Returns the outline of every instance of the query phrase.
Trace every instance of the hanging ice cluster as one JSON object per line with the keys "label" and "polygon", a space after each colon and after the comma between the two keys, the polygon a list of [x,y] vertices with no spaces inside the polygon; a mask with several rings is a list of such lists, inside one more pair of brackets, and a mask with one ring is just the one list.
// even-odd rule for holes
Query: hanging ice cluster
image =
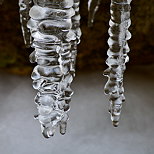
{"label": "hanging ice cluster", "polygon": [[108,57],[106,61],[106,64],[110,67],[104,71],[104,75],[108,77],[108,80],[105,86],[105,94],[108,94],[109,96],[110,103],[110,107],[109,111],[111,115],[111,119],[113,123],[114,126],[117,127],[119,123],[120,113],[121,113],[122,103],[125,101],[123,83],[123,75],[126,68],[125,64],[129,61],[129,58],[127,54],[130,50],[128,46],[127,40],[131,39],[131,35],[128,29],[131,23],[130,16],[130,6],[131,0],[111,0],[110,12],[111,14],[111,19],[109,23],[110,27],[108,33],[109,31],[110,38],[109,36],[108,42],[109,48],[107,52]]}
{"label": "hanging ice cluster", "polygon": [[[33,5],[31,8],[31,1],[25,0],[20,0],[19,3],[20,4],[21,22],[24,27],[28,18],[29,18],[27,12],[29,12],[30,19],[27,24],[31,34],[32,40],[31,46],[36,49],[34,51],[30,56],[30,60],[32,63],[37,62],[38,65],[34,68],[32,75],[34,89],[39,90],[35,99],[39,114],[35,117],[40,121],[43,135],[47,138],[53,136],[57,127],[60,127],[60,133],[65,134],[67,125],[69,106],[73,92],[70,87],[70,85],[75,75],[75,64],[77,52],[77,45],[80,39],[81,33],[79,26],[80,25],[79,4],[79,0],[33,0]],[[29,33],[27,29],[23,28],[24,32],[24,36]],[[31,42],[30,39],[25,36],[26,42]]]}
{"label": "hanging ice cluster", "polygon": [[[107,52],[108,57],[106,61],[106,64],[110,67],[104,71],[104,76],[108,76],[108,80],[105,86],[105,94],[109,95],[110,105],[109,111],[111,115],[111,119],[113,123],[114,126],[117,127],[119,123],[120,115],[123,101],[124,102],[125,101],[123,83],[123,75],[126,68],[125,64],[129,61],[129,58],[127,54],[130,50],[127,42],[131,37],[131,35],[128,29],[131,23],[130,16],[130,8],[131,10],[130,4],[132,0],[111,0],[111,4],[110,8],[111,18],[109,23],[110,27],[108,33],[109,31],[110,38],[109,36],[108,42],[109,48]],[[92,26],[94,19],[95,14],[100,4],[101,0],[89,0],[88,4],[89,12],[89,26]]]}

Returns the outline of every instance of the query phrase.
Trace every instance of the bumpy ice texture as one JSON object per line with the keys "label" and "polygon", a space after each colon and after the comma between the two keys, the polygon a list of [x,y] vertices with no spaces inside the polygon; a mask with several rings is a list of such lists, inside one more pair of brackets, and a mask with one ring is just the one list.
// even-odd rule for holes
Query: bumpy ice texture
{"label": "bumpy ice texture", "polygon": [[32,39],[32,47],[36,49],[32,52],[30,56],[30,60],[32,63],[37,62],[37,65],[34,69],[32,74],[33,84],[34,89],[39,90],[35,99],[35,103],[37,104],[38,112],[39,114],[35,117],[39,120],[44,137],[48,138],[54,135],[56,128],[59,127],[61,134],[65,134],[68,118],[69,105],[73,92],[70,86],[73,79],[75,75],[75,64],[77,52],[77,45],[80,41],[81,32],[79,27],[80,25],[79,4],[79,0],[33,0],[33,6],[27,8],[30,8],[29,14],[30,18],[27,25],[30,30],[31,35]]}
{"label": "bumpy ice texture", "polygon": [[125,101],[123,83],[123,75],[126,68],[125,64],[129,61],[129,58],[127,54],[130,50],[128,46],[127,40],[131,39],[131,35],[128,29],[131,23],[130,16],[130,6],[131,0],[111,0],[111,4],[110,8],[111,18],[109,22],[110,27],[108,32],[110,37],[109,36],[108,42],[109,48],[107,52],[108,57],[106,61],[107,66],[108,64],[108,69],[104,70],[104,75],[108,77],[108,80],[105,86],[105,94],[108,94],[109,96],[110,103],[110,107],[109,111],[111,115],[111,119],[113,123],[114,126],[117,127],[119,123],[120,115],[123,102]]}

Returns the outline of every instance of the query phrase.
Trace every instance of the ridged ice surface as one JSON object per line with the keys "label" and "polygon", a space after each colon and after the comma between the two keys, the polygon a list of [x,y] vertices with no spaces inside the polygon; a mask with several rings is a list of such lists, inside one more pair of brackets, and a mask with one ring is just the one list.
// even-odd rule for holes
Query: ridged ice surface
{"label": "ridged ice surface", "polygon": [[88,22],[88,26],[91,27],[93,26],[93,22],[94,22],[95,15],[98,9],[101,2],[101,0],[88,0],[88,9],[89,13]]}
{"label": "ridged ice surface", "polygon": [[33,85],[34,89],[39,90],[35,98],[35,102],[37,105],[38,110],[38,114],[34,117],[39,120],[44,137],[48,138],[54,135],[56,128],[59,127],[61,134],[65,134],[67,125],[69,106],[73,92],[70,86],[73,79],[75,75],[75,64],[77,52],[77,45],[80,41],[81,32],[79,27],[80,25],[79,4],[79,0],[33,0],[34,5],[30,9],[29,14],[30,18],[27,25],[30,30],[32,39],[32,47],[35,48],[34,52],[30,56],[30,60],[32,63],[37,62],[37,65],[34,69],[32,73]]}
{"label": "ridged ice surface", "polygon": [[109,96],[110,103],[110,107],[109,111],[111,115],[111,119],[113,123],[114,126],[117,127],[119,123],[120,115],[123,102],[125,101],[123,83],[123,75],[126,68],[125,64],[129,61],[129,58],[127,54],[130,50],[128,46],[127,40],[131,39],[131,35],[128,29],[131,23],[130,16],[130,6],[131,0],[111,0],[111,4],[110,8],[111,18],[109,23],[110,27],[108,33],[109,31],[110,38],[109,36],[108,42],[109,48],[107,52],[108,57],[106,61],[106,64],[110,67],[104,71],[104,75],[108,77],[108,80],[105,86],[105,94],[108,94]]}

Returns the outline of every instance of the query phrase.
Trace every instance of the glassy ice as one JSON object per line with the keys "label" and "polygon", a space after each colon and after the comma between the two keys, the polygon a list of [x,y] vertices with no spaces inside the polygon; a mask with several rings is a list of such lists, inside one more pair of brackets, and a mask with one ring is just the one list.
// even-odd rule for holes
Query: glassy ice
{"label": "glassy ice", "polygon": [[[59,127],[61,135],[66,133],[66,129],[68,117],[69,105],[73,92],[70,86],[73,79],[75,75],[75,64],[77,52],[77,45],[80,41],[81,32],[80,29],[79,0],[33,0],[33,6],[27,5],[26,1],[19,0],[21,19],[21,24],[26,13],[29,20],[25,19],[28,29],[23,30],[23,34],[27,34],[28,30],[30,30],[30,36],[33,42],[29,43],[35,49],[30,56],[30,60],[32,63],[37,62],[37,65],[32,72],[33,86],[38,92],[35,98],[35,102],[37,105],[38,110],[38,114],[34,117],[39,120],[44,137],[48,138],[54,135],[56,128]],[[22,8],[21,1],[25,5],[24,9]],[[25,42],[29,42],[26,36]],[[23,28],[26,25],[22,23]],[[21,11],[24,10],[24,12]]]}
{"label": "glassy ice", "polygon": [[101,2],[101,0],[89,0],[88,3],[89,16],[88,19],[88,26],[91,27],[93,26],[93,22],[94,22],[95,15],[98,9]]}
{"label": "glassy ice", "polygon": [[109,111],[111,115],[111,119],[113,123],[113,124],[116,128],[118,126],[121,112],[122,105],[125,100],[123,82],[123,75],[126,68],[126,64],[129,60],[128,53],[130,50],[128,46],[127,40],[131,39],[131,35],[128,29],[131,23],[130,16],[130,6],[131,0],[111,0],[110,10],[111,16],[111,20],[110,18],[109,25],[110,27],[108,31],[110,38],[109,36],[108,42],[109,48],[107,52],[108,57],[106,61],[107,66],[108,64],[108,69],[104,70],[104,75],[108,77],[108,80],[105,86],[105,94],[109,95],[110,104],[110,108]]}

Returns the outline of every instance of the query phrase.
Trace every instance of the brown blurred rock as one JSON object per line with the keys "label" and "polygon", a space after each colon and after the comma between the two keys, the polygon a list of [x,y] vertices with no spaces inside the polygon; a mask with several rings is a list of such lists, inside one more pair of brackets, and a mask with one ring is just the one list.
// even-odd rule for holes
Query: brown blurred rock
{"label": "brown blurred rock", "polygon": [[[80,9],[82,18],[81,23],[82,32],[83,32],[81,44],[79,45],[78,58],[77,66],[81,68],[86,68],[85,67],[97,69],[95,68],[101,68],[105,65],[106,53],[108,47],[107,43],[108,35],[108,24],[110,17],[109,9],[110,5],[110,1],[106,0],[102,0],[102,3],[98,12],[97,11],[95,22],[93,28],[87,28],[87,19],[88,15],[87,6],[87,0],[81,0],[81,7]],[[0,15],[1,13],[0,20],[0,68],[6,68],[10,69],[15,68],[21,68],[18,70],[24,69],[31,66],[28,59],[31,49],[25,49],[25,48],[20,27],[18,8],[18,1],[5,0],[3,5],[1,6]],[[132,18],[132,24],[130,30],[132,34],[132,38],[129,42],[129,46],[131,47],[131,52],[129,53],[130,59],[130,64],[149,64],[154,63],[154,29],[153,30],[154,24],[154,9],[153,0],[146,1],[144,0],[138,1],[132,1],[132,10],[131,14]]]}

